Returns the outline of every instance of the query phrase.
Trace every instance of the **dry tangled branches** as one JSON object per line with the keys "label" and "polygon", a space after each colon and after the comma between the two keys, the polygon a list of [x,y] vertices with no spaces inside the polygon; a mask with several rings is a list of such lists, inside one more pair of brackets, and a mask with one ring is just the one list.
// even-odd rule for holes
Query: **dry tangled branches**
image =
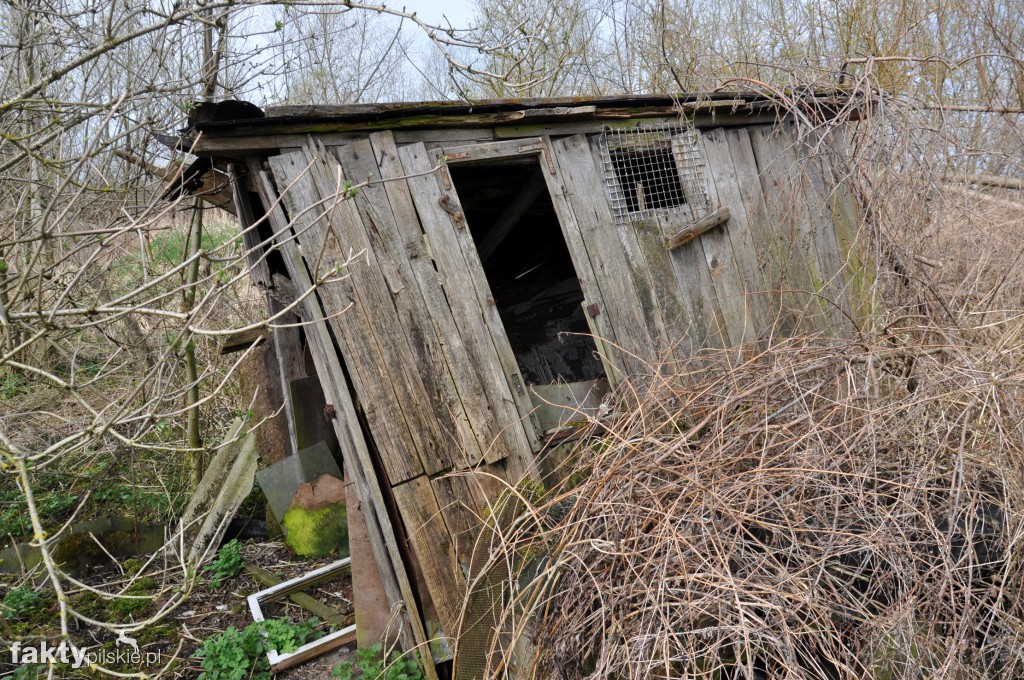
{"label": "dry tangled branches", "polygon": [[604,436],[578,445],[576,465],[561,482],[525,511],[502,538],[500,554],[516,563],[519,598],[506,613],[506,628],[515,627],[529,606],[537,616],[530,632],[538,650],[538,677],[852,678],[1019,677],[1024,674],[1022,582],[1024,525],[1020,342],[997,351],[921,326],[904,328],[871,346],[804,341],[784,343],[741,365],[695,364],[653,390]]}

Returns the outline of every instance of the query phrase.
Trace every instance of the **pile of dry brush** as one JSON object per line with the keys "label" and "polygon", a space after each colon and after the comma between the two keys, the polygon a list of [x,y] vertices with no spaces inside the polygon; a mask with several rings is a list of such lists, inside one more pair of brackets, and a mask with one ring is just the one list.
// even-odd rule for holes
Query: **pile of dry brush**
{"label": "pile of dry brush", "polygon": [[[604,435],[579,442],[562,482],[540,493],[521,495],[517,517],[494,541],[496,562],[513,568],[514,602],[505,609],[491,659],[492,671],[525,659],[536,678],[790,678],[795,679],[1024,678],[1024,342],[1019,277],[1011,269],[1014,247],[997,246],[983,259],[978,244],[941,262],[923,257],[928,266],[880,268],[879,287],[888,286],[875,325],[849,341],[822,338],[780,339],[751,360],[701,357],[675,371],[634,402]],[[888,242],[883,249],[896,257],[908,251]]]}

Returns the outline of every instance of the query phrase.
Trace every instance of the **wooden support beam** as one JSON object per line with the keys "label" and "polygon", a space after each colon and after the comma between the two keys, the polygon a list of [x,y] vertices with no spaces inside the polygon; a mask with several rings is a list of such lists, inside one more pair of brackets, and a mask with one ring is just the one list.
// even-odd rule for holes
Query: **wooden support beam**
{"label": "wooden support beam", "polygon": [[671,250],[681,246],[691,241],[707,231],[728,221],[730,216],[730,212],[728,208],[721,208],[694,222],[665,238],[665,245],[667,249]]}
{"label": "wooden support beam", "polygon": [[507,238],[511,231],[540,195],[547,187],[542,173],[538,172],[533,174],[528,182],[522,186],[512,201],[487,234],[478,248],[483,261],[487,262],[497,251],[503,241]]}

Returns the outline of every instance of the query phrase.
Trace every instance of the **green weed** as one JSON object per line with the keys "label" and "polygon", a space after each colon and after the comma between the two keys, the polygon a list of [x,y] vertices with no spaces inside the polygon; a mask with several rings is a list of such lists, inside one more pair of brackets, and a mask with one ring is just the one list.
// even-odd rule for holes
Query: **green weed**
{"label": "green weed", "polygon": [[211,573],[210,584],[213,588],[219,588],[222,582],[235,577],[242,571],[243,562],[240,552],[241,545],[237,539],[229,542],[220,548],[216,557],[204,570]]}
{"label": "green weed", "polygon": [[357,660],[336,666],[332,670],[332,676],[345,680],[423,680],[422,670],[417,663],[396,651],[391,653],[389,662],[385,657],[382,645],[378,643],[372,647],[357,650]]}
{"label": "green weed", "polygon": [[223,632],[206,640],[195,656],[202,659],[203,673],[199,676],[200,680],[241,680],[245,678],[255,680],[270,680],[271,676],[266,654],[271,648],[282,654],[293,652],[310,639],[319,638],[318,620],[314,618],[299,624],[293,624],[284,619],[273,619],[262,622],[255,622],[240,630],[232,626]]}
{"label": "green weed", "polygon": [[25,587],[18,587],[10,590],[6,593],[0,605],[0,610],[3,614],[5,618],[12,620],[20,620],[29,616],[44,598],[41,594]]}

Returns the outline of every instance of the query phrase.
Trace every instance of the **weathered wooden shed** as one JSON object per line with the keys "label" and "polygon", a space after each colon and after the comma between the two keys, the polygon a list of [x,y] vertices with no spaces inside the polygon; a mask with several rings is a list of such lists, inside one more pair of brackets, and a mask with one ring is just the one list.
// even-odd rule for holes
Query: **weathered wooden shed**
{"label": "weathered wooden shed", "polygon": [[[291,305],[302,326],[272,331],[284,384],[315,375],[357,497],[386,599],[400,612],[400,638],[407,649],[439,636],[484,638],[478,612],[461,610],[468,576],[474,574],[474,541],[502,485],[541,474],[536,456],[581,419],[599,416],[606,393],[627,382],[634,384],[703,348],[736,348],[731,357],[756,349],[773,335],[809,332],[844,334],[863,312],[866,270],[856,243],[859,207],[836,173],[841,135],[804,137],[796,127],[835,116],[845,100],[824,94],[780,103],[761,94],[709,96],[652,96],[275,108],[264,113],[247,106],[209,107],[186,131],[195,154],[212,159],[220,178],[229,178],[255,282],[267,290],[272,311]],[[201,191],[227,187],[214,178]]]}

